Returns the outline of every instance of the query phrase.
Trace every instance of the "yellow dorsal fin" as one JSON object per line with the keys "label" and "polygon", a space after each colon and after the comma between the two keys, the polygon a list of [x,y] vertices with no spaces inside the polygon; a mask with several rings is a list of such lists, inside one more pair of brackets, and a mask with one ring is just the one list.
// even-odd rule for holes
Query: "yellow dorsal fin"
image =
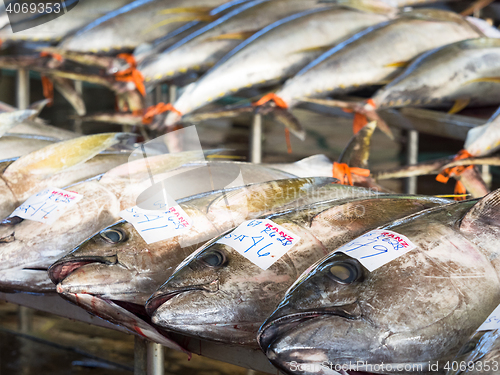
{"label": "yellow dorsal fin", "polygon": [[84,136],[53,144],[31,153],[20,158],[10,165],[5,171],[3,175],[7,180],[11,176],[22,174],[40,178],[46,178],[90,159],[102,151],[119,142],[122,133],[103,133],[89,136]]}
{"label": "yellow dorsal fin", "polygon": [[215,20],[216,18],[215,16],[199,14],[201,15],[193,15],[170,17],[162,21],[157,23],[146,29],[142,31],[142,34],[146,34],[156,29],[169,24],[174,23],[180,22],[201,21],[205,21],[209,22]]}
{"label": "yellow dorsal fin", "polygon": [[453,106],[448,112],[448,114],[455,114],[461,111],[465,108],[466,108],[469,103],[470,103],[470,99],[460,99],[456,100]]}
{"label": "yellow dorsal fin", "polygon": [[410,62],[408,61],[398,61],[400,62],[389,63],[391,64],[384,65],[384,67],[406,67],[408,66]]}
{"label": "yellow dorsal fin", "polygon": [[477,82],[489,82],[500,83],[500,77],[482,77],[484,78],[479,78],[468,81],[463,84],[465,85]]}
{"label": "yellow dorsal fin", "polygon": [[159,11],[157,14],[172,14],[187,13],[208,14],[212,11],[213,8],[209,7],[179,7],[175,8],[170,8]]}
{"label": "yellow dorsal fin", "polygon": [[331,44],[326,46],[318,46],[310,47],[302,49],[297,50],[292,52],[293,54],[298,53],[303,53],[316,52],[320,53],[325,52],[332,48]]}
{"label": "yellow dorsal fin", "polygon": [[223,34],[216,36],[210,37],[204,40],[206,41],[227,40],[244,40],[248,38],[253,35],[256,31],[252,31],[248,31],[232,33]]}

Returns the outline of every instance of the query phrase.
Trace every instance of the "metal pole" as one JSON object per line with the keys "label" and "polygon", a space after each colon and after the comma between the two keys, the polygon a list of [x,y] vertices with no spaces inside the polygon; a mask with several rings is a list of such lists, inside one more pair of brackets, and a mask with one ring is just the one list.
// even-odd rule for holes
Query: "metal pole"
{"label": "metal pole", "polygon": [[147,341],[135,335],[134,346],[134,375],[147,375]]}
{"label": "metal pole", "polygon": [[[29,70],[25,69],[20,69],[17,71],[16,88],[16,95],[17,93],[16,103],[17,107],[21,110],[27,109],[30,104],[30,93]],[[26,333],[32,331],[33,310],[23,306],[19,306],[18,311],[18,327],[20,331]]]}
{"label": "metal pole", "polygon": [[490,171],[490,166],[488,165],[482,165],[482,169],[481,173],[483,180],[488,188],[491,189],[492,179],[492,175]]}
{"label": "metal pole", "polygon": [[164,375],[164,349],[162,345],[157,343],[147,341],[147,375]]}
{"label": "metal pole", "polygon": [[[413,165],[417,164],[418,160],[418,150],[419,134],[416,130],[408,131],[407,159],[407,165]],[[406,179],[406,190],[405,188],[407,194],[417,194],[417,177],[413,176]]]}
{"label": "metal pole", "polygon": [[250,154],[250,162],[258,164],[262,162],[262,114],[255,114],[253,118],[251,132],[250,149],[251,147]]}
{"label": "metal pole", "polygon": [[[79,134],[83,134],[82,129],[82,122],[81,118],[75,118],[73,126],[73,130],[77,133]],[[81,81],[76,81],[74,82],[75,90],[81,96],[83,96],[83,82]]]}
{"label": "metal pole", "polygon": [[175,85],[169,85],[169,102],[173,104],[177,99],[177,86]]}
{"label": "metal pole", "polygon": [[27,109],[30,104],[30,97],[29,93],[30,89],[29,76],[29,70],[25,69],[19,69],[17,72],[17,79],[16,83],[17,87],[17,101],[16,106],[21,110]]}

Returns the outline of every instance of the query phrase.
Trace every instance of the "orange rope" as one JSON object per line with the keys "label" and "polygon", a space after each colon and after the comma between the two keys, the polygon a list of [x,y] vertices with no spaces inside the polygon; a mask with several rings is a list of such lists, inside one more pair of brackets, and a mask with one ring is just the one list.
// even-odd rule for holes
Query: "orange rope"
{"label": "orange rope", "polygon": [[[443,183],[447,183],[451,175],[459,176],[461,174],[466,170],[474,168],[471,164],[470,166],[458,166],[444,169],[436,178],[437,181]],[[465,159],[473,157],[470,153],[465,150],[462,150],[454,157],[453,161]],[[462,182],[457,181],[455,188],[455,194],[460,195],[466,194],[467,192]],[[466,199],[463,197],[456,197],[455,200],[461,200]]]}
{"label": "orange rope", "polygon": [[338,179],[342,185],[348,185],[353,186],[352,174],[365,177],[370,177],[370,170],[361,168],[354,167],[350,167],[345,163],[340,163],[334,162],[333,164],[332,173],[333,177]]}
{"label": "orange rope", "polygon": [[285,128],[285,138],[287,146],[287,153],[290,154],[292,153],[292,148],[290,136],[290,132],[288,128]]}
{"label": "orange rope", "polygon": [[63,56],[59,54],[55,53],[50,53],[45,51],[41,51],[43,52],[40,52],[40,57],[51,57],[60,62],[63,62],[64,60]]}
{"label": "orange rope", "polygon": [[286,109],[288,108],[288,106],[284,100],[275,94],[274,93],[271,93],[264,95],[261,99],[251,105],[256,106],[260,106],[270,101],[274,101],[274,102],[277,106],[281,108]]}
{"label": "orange rope", "polygon": [[161,102],[156,105],[150,107],[145,111],[142,122],[145,124],[149,124],[151,123],[153,118],[157,115],[168,111],[172,111],[182,117],[182,113],[176,109],[175,109],[171,103],[165,103]]}
{"label": "orange rope", "polygon": [[43,94],[46,99],[49,99],[49,104],[48,102],[47,106],[51,106],[53,102],[54,98],[54,89],[53,82],[47,77],[42,75],[41,78],[42,87],[43,91]]}
{"label": "orange rope", "polygon": [[130,54],[122,53],[116,57],[123,59],[129,64],[129,68],[119,72],[115,73],[115,80],[123,82],[133,82],[140,93],[145,97],[146,93],[144,82],[144,77],[141,72],[137,70],[137,64],[134,57]]}

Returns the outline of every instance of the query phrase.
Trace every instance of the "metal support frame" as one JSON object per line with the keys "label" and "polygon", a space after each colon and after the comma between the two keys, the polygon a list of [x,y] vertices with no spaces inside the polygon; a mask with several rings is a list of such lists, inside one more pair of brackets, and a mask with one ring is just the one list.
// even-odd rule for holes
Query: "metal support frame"
{"label": "metal support frame", "polygon": [[173,105],[174,103],[177,99],[177,86],[175,85],[169,85],[169,102]]}
{"label": "metal support frame", "polygon": [[262,114],[254,114],[251,127],[250,142],[250,162],[258,164],[262,162]]}
{"label": "metal support frame", "polygon": [[[17,107],[21,110],[27,109],[30,105],[30,91],[29,70],[25,69],[20,69],[17,71],[16,84],[16,103]],[[23,306],[18,307],[18,326],[20,331],[24,333],[30,332],[32,330],[33,314],[33,310]]]}
{"label": "metal support frame", "polygon": [[147,341],[147,375],[165,375],[164,366],[164,347],[160,344],[153,342]]}
{"label": "metal support frame", "polygon": [[134,375],[147,375],[147,341],[135,335],[134,340]]}
{"label": "metal support frame", "polygon": [[[418,160],[418,153],[419,145],[418,147],[419,137],[419,132],[413,130],[408,131],[407,156],[407,164],[412,165],[417,164]],[[406,185],[405,190],[407,194],[417,194],[417,176],[413,176],[406,179]]]}
{"label": "metal support frame", "polygon": [[[78,117],[74,119],[73,127],[73,131],[79,134],[83,134],[82,127],[82,119]],[[75,91],[83,97],[83,82],[81,81],[74,81]]]}

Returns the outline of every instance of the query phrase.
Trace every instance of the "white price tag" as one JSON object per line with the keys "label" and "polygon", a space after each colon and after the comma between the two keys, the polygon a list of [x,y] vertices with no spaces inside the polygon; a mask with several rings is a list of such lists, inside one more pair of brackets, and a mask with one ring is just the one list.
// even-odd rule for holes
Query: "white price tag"
{"label": "white price tag", "polygon": [[486,331],[498,329],[500,328],[500,304],[490,315],[486,320],[478,329],[478,331]]}
{"label": "white price tag", "polygon": [[356,259],[371,272],[417,247],[405,236],[389,230],[373,230],[344,245],[334,252],[344,253]]}
{"label": "white price tag", "polygon": [[135,206],[120,212],[120,216],[127,221],[131,223],[148,245],[149,244],[180,235],[192,226],[192,221],[180,206],[177,205],[165,210],[146,210]]}
{"label": "white price tag", "polygon": [[234,230],[216,242],[230,246],[246,258],[264,270],[267,269],[278,260],[291,248],[300,241],[300,237],[282,227],[267,219],[261,220],[251,220],[243,223]]}
{"label": "white price tag", "polygon": [[13,212],[10,216],[17,216],[26,219],[44,223],[47,224],[52,224],[70,207],[75,204],[83,198],[83,196],[77,193],[56,188],[47,188],[29,198]]}

